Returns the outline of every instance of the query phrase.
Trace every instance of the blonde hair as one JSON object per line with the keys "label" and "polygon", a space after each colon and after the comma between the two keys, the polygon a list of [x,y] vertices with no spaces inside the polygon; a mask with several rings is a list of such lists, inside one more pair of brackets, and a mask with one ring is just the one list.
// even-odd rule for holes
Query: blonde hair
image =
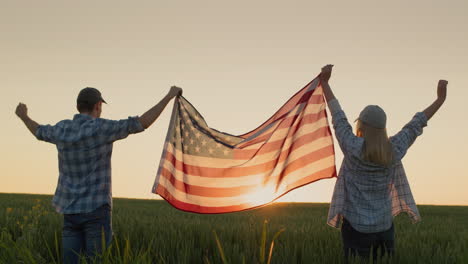
{"label": "blonde hair", "polygon": [[393,160],[393,152],[392,145],[389,140],[387,133],[386,128],[374,128],[359,120],[357,120],[356,129],[356,136],[364,138],[364,145],[362,154],[362,158],[367,161],[381,165],[385,167],[389,167]]}

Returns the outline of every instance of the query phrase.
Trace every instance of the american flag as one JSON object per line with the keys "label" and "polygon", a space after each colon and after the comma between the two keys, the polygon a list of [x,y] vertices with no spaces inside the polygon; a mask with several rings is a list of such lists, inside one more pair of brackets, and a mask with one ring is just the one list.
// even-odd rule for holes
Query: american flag
{"label": "american flag", "polygon": [[291,190],[321,179],[335,177],[336,173],[333,142],[327,118],[326,107],[319,80],[317,77],[293,96],[269,119],[257,128],[245,134],[236,136],[210,128],[198,111],[182,96],[176,98],[162,156],[152,192],[158,194],[179,210],[200,213],[224,213],[245,210],[268,204]]}

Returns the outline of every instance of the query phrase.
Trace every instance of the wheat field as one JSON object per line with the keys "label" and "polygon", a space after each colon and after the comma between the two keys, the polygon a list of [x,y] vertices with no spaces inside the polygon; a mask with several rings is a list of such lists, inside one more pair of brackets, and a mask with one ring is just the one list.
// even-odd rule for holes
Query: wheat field
{"label": "wheat field", "polygon": [[[113,242],[100,259],[104,263],[344,263],[339,230],[329,227],[326,223],[328,204],[296,203],[275,203],[258,209],[235,213],[216,215],[204,215],[182,212],[170,206],[167,202],[158,200],[118,199],[114,200],[113,213]],[[0,263],[60,263],[61,255],[61,237],[62,215],[55,212],[51,205],[51,196],[43,195],[9,194],[0,194]],[[384,258],[377,261],[384,263],[468,263],[468,207],[460,206],[426,206],[419,206],[423,221],[417,224],[411,224],[407,216],[401,215],[395,219],[396,241],[396,255],[390,259]]]}

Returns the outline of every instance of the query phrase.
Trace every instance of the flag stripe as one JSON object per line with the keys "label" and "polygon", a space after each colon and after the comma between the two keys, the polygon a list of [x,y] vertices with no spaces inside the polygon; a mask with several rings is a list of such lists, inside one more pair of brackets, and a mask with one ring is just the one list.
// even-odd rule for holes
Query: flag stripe
{"label": "flag stripe", "polygon": [[301,99],[300,104],[295,106],[281,116],[272,120],[264,125],[260,128],[253,131],[255,133],[249,133],[248,136],[239,136],[246,139],[246,141],[249,141],[249,138],[256,138],[257,134],[261,134],[265,133],[265,130],[270,130],[275,127],[276,123],[280,123],[287,122],[287,118],[294,118],[300,115],[296,113],[305,107],[313,111],[299,113],[302,115],[310,113],[317,113],[317,111],[325,110],[322,95],[312,95],[315,96],[308,101],[302,101]]}
{"label": "flag stripe", "polygon": [[184,202],[180,200],[175,198],[166,188],[159,184],[157,188],[157,193],[172,205],[178,209],[190,212],[215,214],[220,213],[235,212],[247,209],[251,207],[250,204],[246,204],[230,206],[220,206],[216,207],[212,206],[203,206],[195,204]]}
{"label": "flag stripe", "polygon": [[[255,144],[264,142],[264,141],[269,139],[278,130],[285,128],[294,128],[301,124],[305,124],[316,123],[319,119],[325,118],[324,122],[326,126],[327,124],[326,115],[326,111],[323,109],[317,109],[321,112],[315,113],[306,113],[310,111],[306,109],[305,115],[301,116],[298,114],[288,117],[280,122],[278,123],[276,127],[272,127],[266,131],[265,131],[263,135],[260,135],[255,138],[251,140],[242,142],[237,145],[238,148],[245,149]],[[298,123],[298,120],[301,120],[301,123]]]}
{"label": "flag stripe", "polygon": [[295,107],[295,105],[302,103],[299,101],[304,99],[303,95],[307,93],[312,95],[319,95],[313,99],[317,99],[316,103],[323,103],[323,97],[321,100],[322,95],[322,91],[321,87],[317,87],[318,79],[315,79],[308,84],[294,95],[271,117],[261,125],[257,128],[251,131],[239,136],[245,138],[246,138],[267,126],[271,123],[274,122]]}
{"label": "flag stripe", "polygon": [[[311,141],[319,139],[323,137],[327,137],[328,132],[327,121],[325,117],[319,121],[312,123],[308,124],[306,123],[301,126],[295,126],[290,129],[283,131],[279,131],[271,137],[271,142],[263,143],[265,144],[257,149],[240,149],[234,152],[234,159],[251,159],[255,154],[255,156],[272,153],[273,151],[287,148],[291,144],[290,142],[295,142],[293,143],[295,146],[297,140],[293,141],[293,139],[298,138],[302,139],[302,141],[298,141],[297,144],[304,144],[307,142],[302,142],[307,140]],[[303,133],[306,133],[310,131],[311,132],[303,136]],[[283,139],[274,140],[281,137],[283,137]],[[285,140],[284,137],[288,137]]]}
{"label": "flag stripe", "polygon": [[[252,185],[218,187],[220,186],[203,186],[196,181],[201,177],[196,178],[189,174],[184,172],[184,170],[175,168],[168,163],[166,163],[161,174],[161,176],[165,178],[173,184],[173,186],[180,190],[190,194],[216,197],[217,196],[232,196],[239,195],[243,192],[247,192],[251,188],[255,187],[258,188],[259,184],[267,184],[272,181],[277,183],[277,179],[280,175],[273,172],[271,176],[265,177],[257,177],[261,182],[248,182]],[[312,163],[322,160],[331,156],[333,157],[333,150],[329,147],[325,147],[294,160],[290,162],[286,161],[277,167],[283,168],[281,175],[286,175],[305,166],[312,165]],[[212,190],[216,193],[207,193]],[[225,193],[220,192],[225,190]],[[206,175],[207,173],[202,174]]]}
{"label": "flag stripe", "polygon": [[[210,160],[211,158],[199,156],[187,155],[189,154],[184,155],[181,151],[173,149],[172,144],[168,146],[168,153],[173,156],[164,161],[166,163],[174,165],[178,162],[183,162],[183,165],[187,166],[204,168],[205,167],[219,169],[228,169],[234,167],[246,167],[264,164],[274,159],[280,162],[287,156],[286,154],[291,153],[287,161],[293,161],[295,156],[300,156],[305,154],[328,146],[332,148],[333,143],[331,139],[327,137],[322,137],[312,141],[309,139],[314,136],[312,132],[296,139],[293,144],[285,144],[285,150],[280,153],[276,152],[266,155],[257,156],[253,159],[249,160],[231,160],[227,159],[224,163],[222,159]],[[283,159],[279,158],[281,153],[283,154]],[[179,163],[179,167],[182,167]]]}
{"label": "flag stripe", "polygon": [[[289,147],[288,147],[281,152],[272,152],[268,157],[256,156],[255,160],[244,162],[240,162],[236,165],[224,168],[205,166],[200,160],[197,156],[192,156],[190,164],[186,161],[184,156],[177,158],[168,146],[168,150],[166,160],[180,170],[187,174],[206,177],[224,177],[236,177],[259,173],[272,168],[277,164],[287,159],[292,160],[295,154],[300,156],[301,152],[294,151],[309,143],[313,138],[314,140],[304,152],[310,152],[314,150],[313,146],[317,148],[325,146],[333,149],[332,143],[329,138],[323,136],[317,133],[310,133],[299,138]],[[323,138],[323,140],[316,140],[319,138]],[[198,165],[190,165],[192,164],[200,164]],[[201,160],[205,160],[208,158],[205,158]]]}
{"label": "flag stripe", "polygon": [[[169,181],[161,181],[158,187],[164,187],[166,193],[171,195],[174,199],[195,205],[201,205],[209,207],[234,206],[237,206],[245,204],[255,204],[255,201],[247,202],[251,193],[247,193],[244,195],[232,197],[210,197],[188,194],[175,188]],[[335,176],[334,171],[334,159],[331,157],[323,160],[323,165],[327,167],[319,168],[315,168],[319,166],[315,166],[309,165],[302,170],[292,174],[286,180],[290,182],[289,186],[283,186],[283,188],[295,188],[299,187],[301,183],[313,181],[324,178],[329,178]],[[297,174],[301,174],[302,178],[296,179]],[[276,194],[272,193],[271,197],[277,198]],[[282,190],[278,191],[279,195],[282,191]],[[305,170],[307,173],[303,174]]]}
{"label": "flag stripe", "polygon": [[[228,205],[227,206],[237,205],[248,202],[250,196],[255,195],[255,192],[246,192],[238,196],[224,197],[213,197],[191,194],[177,188],[166,178],[161,177],[160,185],[164,186],[171,194],[179,200],[199,205],[216,206]],[[278,192],[281,193],[287,186],[287,185],[295,183],[298,179],[297,175],[301,176],[298,178],[308,177],[313,174],[321,171],[325,168],[333,166],[334,161],[333,157],[328,157],[321,160],[315,164],[310,164],[306,166],[301,170],[293,172],[286,177]],[[273,189],[268,193],[264,193],[265,197],[270,196],[274,196],[276,191]],[[263,186],[259,185],[257,189],[261,189]],[[304,172],[308,172],[305,175]]]}
{"label": "flag stripe", "polygon": [[161,176],[168,180],[177,190],[184,192],[188,194],[201,196],[212,197],[226,197],[239,196],[247,192],[253,191],[254,189],[258,188],[258,185],[253,185],[234,187],[222,188],[224,187],[209,187],[189,184],[182,181],[177,180],[173,173],[179,173],[180,171],[171,172],[165,166],[162,171]]}
{"label": "flag stripe", "polygon": [[[209,177],[204,174],[201,176],[184,173],[183,169],[178,169],[173,166],[173,163],[166,161],[163,167],[167,170],[174,173],[174,177],[179,181],[189,184],[200,186],[213,187],[223,187],[223,188],[244,186],[260,184],[263,183],[264,175],[263,173],[246,175],[247,176],[231,177],[223,177],[223,181],[214,181]],[[328,149],[329,153],[333,153],[333,146],[330,141],[329,143],[327,138],[323,138],[322,142],[313,142],[306,145],[301,149],[295,152],[286,160],[279,163],[277,167],[284,168],[301,157],[303,157],[312,150],[317,150],[317,153],[323,153],[323,149]]]}

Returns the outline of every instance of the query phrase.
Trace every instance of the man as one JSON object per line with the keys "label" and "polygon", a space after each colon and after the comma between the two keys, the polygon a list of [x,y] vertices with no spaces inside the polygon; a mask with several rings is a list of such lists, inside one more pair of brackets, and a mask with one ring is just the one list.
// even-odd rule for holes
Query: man
{"label": "man", "polygon": [[74,116],[73,120],[63,120],[54,125],[40,125],[28,116],[26,104],[19,103],[16,109],[16,115],[21,119],[32,134],[38,139],[55,144],[58,150],[59,168],[59,180],[52,203],[58,212],[64,214],[64,221],[62,235],[63,257],[65,263],[79,263],[79,253],[84,253],[87,258],[92,258],[102,252],[102,240],[109,246],[112,236],[111,213],[112,204],[111,181],[111,159],[113,142],[127,137],[128,135],[141,132],[154,123],[171,99],[182,93],[183,89],[173,86],[165,97],[158,103],[142,115],[117,121],[100,118],[102,110],[102,103],[106,103],[97,89],[88,87],[81,90],[77,99],[77,109],[79,113]]}

